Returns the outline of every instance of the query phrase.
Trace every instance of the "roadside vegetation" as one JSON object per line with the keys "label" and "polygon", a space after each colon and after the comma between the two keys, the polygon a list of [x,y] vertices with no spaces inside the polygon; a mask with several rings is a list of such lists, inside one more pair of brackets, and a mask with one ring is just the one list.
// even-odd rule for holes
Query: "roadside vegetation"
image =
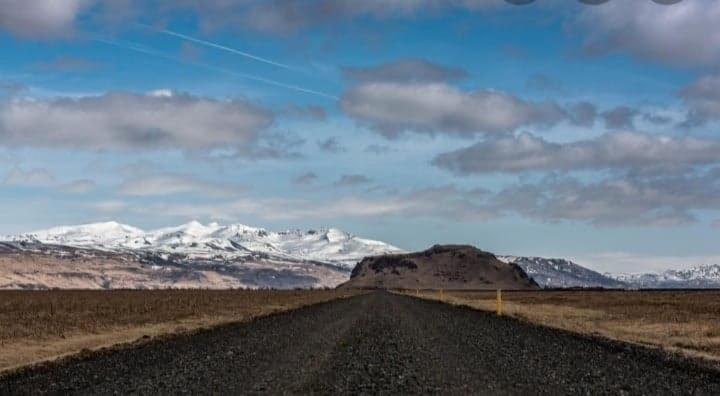
{"label": "roadside vegetation", "polygon": [[[540,324],[575,332],[598,335],[614,339],[659,347],[693,356],[707,358],[720,361],[720,291],[544,291],[540,292],[502,292],[503,314]],[[463,305],[490,311],[496,311],[496,291],[410,291],[404,292],[424,298],[441,300],[452,304]]]}
{"label": "roadside vegetation", "polygon": [[97,291],[59,291],[0,291],[0,370],[81,351],[168,333],[179,332],[230,322],[247,320],[259,316],[352,295],[358,293],[350,290],[339,291],[333,290],[237,290],[217,291],[213,290]]}

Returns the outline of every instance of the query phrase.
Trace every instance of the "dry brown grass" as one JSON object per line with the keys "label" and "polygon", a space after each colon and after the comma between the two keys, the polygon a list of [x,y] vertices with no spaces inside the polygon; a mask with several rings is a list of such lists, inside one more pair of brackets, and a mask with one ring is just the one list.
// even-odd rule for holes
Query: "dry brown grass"
{"label": "dry brown grass", "polygon": [[358,293],[353,291],[318,290],[278,291],[261,290],[252,291],[170,290],[154,291],[0,291],[0,370],[19,366],[80,351],[134,340],[144,336],[152,336],[177,331],[184,331],[228,322],[241,321],[266,314],[344,297]]}
{"label": "dry brown grass", "polygon": [[[720,360],[720,291],[543,291],[539,292],[503,292],[503,312],[508,315],[544,325],[582,333],[599,335],[614,339],[659,347],[685,354]],[[478,291],[474,292],[458,291],[444,291],[442,300],[454,304],[465,305],[484,310],[494,311],[496,307],[496,292]],[[419,291],[420,297],[440,300],[440,291]],[[415,295],[417,291],[411,291],[407,294]]]}

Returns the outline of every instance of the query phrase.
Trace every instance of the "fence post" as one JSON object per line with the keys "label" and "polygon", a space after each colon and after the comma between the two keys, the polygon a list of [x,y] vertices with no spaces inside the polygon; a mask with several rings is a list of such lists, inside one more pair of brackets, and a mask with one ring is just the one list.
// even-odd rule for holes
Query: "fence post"
{"label": "fence post", "polygon": [[444,299],[444,295],[442,287],[440,290],[440,300],[443,300]]}
{"label": "fence post", "polygon": [[502,315],[502,293],[501,289],[497,289],[496,296],[496,311],[497,315]]}

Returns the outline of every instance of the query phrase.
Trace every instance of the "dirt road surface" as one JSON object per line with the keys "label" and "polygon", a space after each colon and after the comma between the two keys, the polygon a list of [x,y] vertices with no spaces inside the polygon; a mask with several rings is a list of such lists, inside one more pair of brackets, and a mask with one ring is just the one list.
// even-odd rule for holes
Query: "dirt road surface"
{"label": "dirt road surface", "polygon": [[374,293],[303,308],[254,320],[248,323],[229,325],[192,334],[167,337],[138,345],[105,350],[7,374],[0,378],[0,394],[339,394],[549,394],[720,394],[720,372],[696,362],[671,356],[660,351],[563,332],[461,307],[385,293]]}

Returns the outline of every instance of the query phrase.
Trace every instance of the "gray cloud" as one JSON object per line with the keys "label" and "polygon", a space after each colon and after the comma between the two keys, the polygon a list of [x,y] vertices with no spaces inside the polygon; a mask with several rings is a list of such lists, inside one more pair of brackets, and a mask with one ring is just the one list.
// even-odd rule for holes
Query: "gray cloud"
{"label": "gray cloud", "polygon": [[199,180],[192,176],[175,174],[157,174],[159,175],[142,176],[129,179],[125,181],[118,187],[118,191],[122,194],[132,196],[154,196],[165,195],[194,193],[213,196],[229,196],[237,193],[243,190],[243,188],[225,183],[218,183]]}
{"label": "gray cloud", "polygon": [[672,176],[662,176],[650,178],[635,178],[631,177],[608,179],[593,183],[584,183],[572,178],[548,178],[540,183],[515,186],[505,189],[492,198],[492,206],[498,210],[516,212],[524,216],[549,221],[559,221],[564,220],[588,222],[601,225],[625,225],[630,224],[660,226],[671,226],[696,222],[692,211],[706,209],[720,209],[720,170],[716,168],[707,172]]}
{"label": "gray cloud", "polygon": [[102,212],[115,212],[124,211],[131,208],[130,204],[124,201],[120,200],[106,200],[102,201],[99,201],[88,206],[95,210]]}
{"label": "gray cloud", "polygon": [[570,123],[574,125],[585,127],[591,127],[594,125],[597,114],[597,109],[595,105],[591,103],[587,102],[580,102],[575,104],[568,106],[567,110]]}
{"label": "gray cloud", "polygon": [[367,67],[343,67],[342,72],[345,77],[362,83],[371,82],[443,82],[457,80],[467,77],[467,73],[462,69],[454,67],[436,64],[422,59],[401,59],[394,61]]}
{"label": "gray cloud", "polygon": [[38,70],[45,71],[70,72],[79,72],[92,70],[100,67],[100,64],[94,61],[87,59],[66,55],[57,57],[48,61],[39,62],[35,66]]}
{"label": "gray cloud", "polygon": [[75,194],[85,194],[95,189],[96,185],[93,181],[85,179],[75,180],[62,184],[57,184],[55,175],[50,170],[43,168],[36,168],[25,170],[16,167],[7,172],[4,178],[4,184],[12,186],[37,187],[51,189],[64,193]]}
{"label": "gray cloud", "polygon": [[209,203],[173,203],[130,206],[121,201],[111,201],[105,204],[107,210],[116,210],[120,209],[145,213],[151,213],[161,216],[219,220],[232,220],[249,214],[267,219],[323,219],[343,217],[369,218],[394,216],[426,218],[454,219],[460,221],[483,220],[497,216],[491,210],[474,202],[486,196],[489,192],[479,189],[463,190],[449,184],[448,186],[430,187],[402,192],[394,191],[379,195],[363,195],[355,194],[323,200],[312,199],[264,198],[245,197],[229,201]]}
{"label": "gray cloud", "polygon": [[322,200],[269,197],[255,198],[247,196],[227,201],[170,203],[143,205],[129,205],[123,201],[110,201],[103,204],[102,210],[126,210],[163,216],[223,220],[230,220],[250,214],[267,219],[323,219],[341,217],[356,217],[360,218],[398,216],[405,218],[452,219],[459,221],[482,221],[508,215],[518,215],[528,218],[551,222],[567,221],[612,226],[628,225],[669,226],[696,222],[696,210],[720,210],[720,168],[706,171],[644,177],[624,176],[586,183],[570,177],[549,176],[537,183],[512,185],[497,192],[480,189],[461,189],[453,185],[437,186],[404,191],[392,189],[379,194],[359,193]]}
{"label": "gray cloud", "polygon": [[167,91],[159,91],[147,94],[118,92],[79,98],[58,98],[38,100],[11,99],[0,102],[0,146],[65,147],[88,149],[203,149],[226,145],[244,148],[255,147],[261,139],[261,132],[273,123],[273,116],[269,111],[241,100],[223,101]]}
{"label": "gray cloud", "polygon": [[337,137],[332,137],[318,142],[318,147],[323,151],[330,153],[337,153],[346,152],[347,150],[340,142]]}
{"label": "gray cloud", "polygon": [[638,111],[636,109],[625,106],[619,106],[612,109],[605,111],[600,114],[604,121],[607,129],[627,129],[632,130],[635,128],[634,123],[634,118],[638,115]]}
{"label": "gray cloud", "polygon": [[19,186],[44,187],[50,186],[54,183],[55,179],[54,175],[49,170],[42,168],[36,168],[28,170],[24,170],[19,168],[13,168],[5,175],[4,182],[6,185]]}
{"label": "gray cloud", "polygon": [[720,2],[708,0],[688,0],[669,6],[658,5],[650,1],[622,0],[614,0],[597,7],[585,7],[578,23],[588,32],[583,48],[590,53],[604,53],[617,50],[626,51],[636,56],[657,60],[672,64],[689,65],[717,64],[720,54],[720,26],[717,22],[720,18]]}
{"label": "gray cloud", "polygon": [[355,18],[371,18],[377,20],[423,16],[440,11],[457,9],[480,10],[506,5],[496,0],[416,0],[408,1],[386,0],[368,0],[362,1],[338,0],[274,0],[270,1],[252,0],[233,1],[223,0],[155,0],[151,1],[131,0],[63,0],[62,4],[51,0],[0,0],[0,29],[28,37],[55,37],[72,33],[76,21],[81,19],[105,28],[116,28],[129,21],[144,18],[153,21],[164,21],[180,12],[187,11],[194,12],[202,29],[235,28],[239,27],[276,34],[287,34],[305,28],[319,25],[344,23]]}
{"label": "gray cloud", "polygon": [[0,96],[5,95],[13,96],[28,88],[24,84],[14,81],[0,80]]}
{"label": "gray cloud", "polygon": [[364,175],[358,174],[347,174],[341,176],[334,184],[337,186],[353,186],[365,184],[369,183],[373,180]]}
{"label": "gray cloud", "polygon": [[566,143],[557,143],[549,142],[540,137],[525,133],[516,136],[484,140],[469,147],[438,155],[433,161],[434,165],[458,174],[467,174],[493,172],[522,172],[534,170],[562,170],[624,168],[664,168],[716,163],[720,160],[720,139],[684,137],[673,137],[631,132],[605,134],[593,139]]}
{"label": "gray cloud", "polygon": [[46,0],[0,0],[0,29],[22,36],[31,37],[55,37],[59,35],[66,35],[71,32],[75,21],[80,13],[90,2],[82,0],[65,0],[61,2]]}
{"label": "gray cloud", "polygon": [[310,105],[308,106],[290,106],[283,111],[284,114],[295,117],[301,118],[305,118],[319,121],[323,121],[327,118],[327,114],[324,108],[320,106]]}
{"label": "gray cloud", "polygon": [[294,0],[246,1],[208,0],[200,2],[188,0],[166,0],[162,3],[167,9],[188,8],[197,12],[201,22],[205,27],[213,28],[225,26],[243,26],[267,32],[286,34],[305,27],[336,23],[360,17],[369,17],[375,19],[382,19],[402,17],[406,18],[428,13],[428,11],[459,8],[473,10],[484,9],[505,4],[492,0],[414,0],[410,1],[380,0],[351,1],[323,0],[301,1]]}
{"label": "gray cloud", "polygon": [[536,73],[529,77],[526,83],[526,87],[533,90],[542,91],[547,91],[558,92],[563,90],[563,84],[558,80],[548,75],[540,73]]}
{"label": "gray cloud", "polygon": [[643,120],[655,125],[666,125],[672,122],[672,118],[671,117],[660,114],[650,113],[647,112],[643,113]]}
{"label": "gray cloud", "polygon": [[479,133],[507,133],[519,127],[529,125],[550,126],[562,121],[566,116],[564,110],[554,102],[528,102],[503,92],[484,90],[466,92],[446,84],[436,83],[366,83],[352,88],[344,93],[341,99],[341,108],[350,116],[389,137],[395,137],[406,131],[434,134],[443,133],[469,137]]}
{"label": "gray cloud", "polygon": [[685,123],[690,126],[702,124],[710,120],[716,120],[720,119],[720,74],[711,74],[702,77],[680,90],[679,94],[686,103],[689,109],[688,119]]}
{"label": "gray cloud", "polygon": [[366,146],[364,150],[365,152],[372,153],[377,155],[384,154],[390,152],[395,151],[393,148],[387,145],[375,144],[371,144],[367,146]]}
{"label": "gray cloud", "polygon": [[293,183],[299,185],[307,185],[312,183],[316,181],[318,178],[317,174],[313,172],[306,172],[299,175],[293,179]]}
{"label": "gray cloud", "polygon": [[304,139],[290,132],[280,132],[274,131],[272,132],[265,132],[261,134],[253,144],[243,145],[236,145],[233,152],[226,156],[220,155],[215,157],[215,159],[297,159],[303,158],[303,154],[296,150],[307,142]]}
{"label": "gray cloud", "polygon": [[84,194],[88,193],[92,191],[97,187],[95,182],[91,180],[85,179],[77,180],[58,186],[61,192],[73,194]]}

